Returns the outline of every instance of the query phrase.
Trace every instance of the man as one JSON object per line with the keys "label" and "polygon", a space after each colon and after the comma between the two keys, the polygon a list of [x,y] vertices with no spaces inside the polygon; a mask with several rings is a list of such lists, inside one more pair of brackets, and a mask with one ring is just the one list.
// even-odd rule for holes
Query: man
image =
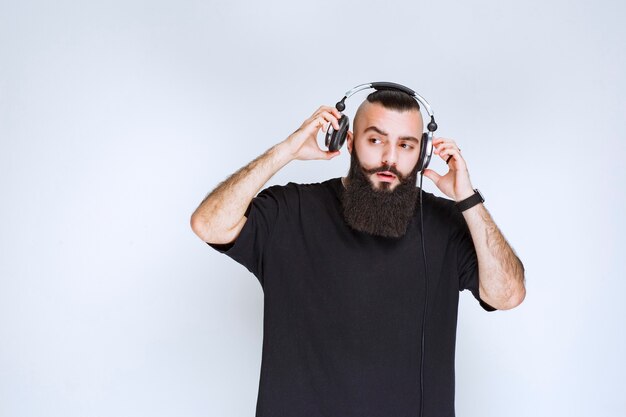
{"label": "man", "polygon": [[469,289],[485,310],[510,309],[521,303],[525,295],[523,266],[481,203],[462,211],[454,204],[474,194],[464,159],[454,140],[434,138],[435,154],[448,163],[449,170],[443,177],[428,168],[424,172],[450,200],[424,192],[421,204],[415,183],[423,123],[418,103],[406,93],[381,89],[369,95],[359,108],[346,144],[352,158],[348,176],[316,184],[272,186],[255,196],[272,175],[292,160],[331,159],[340,153],[320,150],[316,140],[318,132],[332,124],[336,130],[341,115],[334,107],[322,106],[290,136],[229,178],[208,195],[191,217],[192,230],[203,240],[247,267],[259,279],[264,291],[264,342],[256,416],[288,417],[321,416],[454,416],[454,353],[459,290]]}

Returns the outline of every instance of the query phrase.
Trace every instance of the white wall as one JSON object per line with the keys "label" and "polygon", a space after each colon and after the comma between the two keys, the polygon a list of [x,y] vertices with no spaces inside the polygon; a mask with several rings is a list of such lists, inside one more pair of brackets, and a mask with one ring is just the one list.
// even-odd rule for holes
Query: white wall
{"label": "white wall", "polygon": [[[625,54],[624,3],[616,0],[376,2],[210,1],[32,1],[0,2],[0,416],[253,416],[257,392],[262,340],[262,290],[246,269],[207,247],[191,231],[188,218],[205,194],[231,173],[292,132],[321,104],[333,104],[350,88],[364,82],[387,80],[406,84],[425,96],[434,107],[442,136],[454,138],[462,148],[475,184],[486,196],[488,208],[526,266],[528,297],[517,310],[484,314],[469,294],[462,294],[457,351],[457,415],[462,416],[623,416],[626,411],[623,376],[626,372],[623,294],[626,288],[625,235]],[[345,154],[330,162],[294,162],[270,182],[313,182],[344,174],[349,160]],[[350,116],[366,93],[347,101]]]}

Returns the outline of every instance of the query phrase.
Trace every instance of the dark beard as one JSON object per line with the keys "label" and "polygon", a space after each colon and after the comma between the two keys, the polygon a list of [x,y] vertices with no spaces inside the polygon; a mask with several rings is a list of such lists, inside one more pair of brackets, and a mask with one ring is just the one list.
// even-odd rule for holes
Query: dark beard
{"label": "dark beard", "polygon": [[[419,190],[416,186],[417,165],[409,175],[403,176],[393,166],[384,166],[369,170],[363,169],[354,148],[351,154],[350,170],[347,177],[348,183],[341,197],[344,219],[352,228],[362,232],[377,236],[397,238],[404,235],[414,214]],[[381,183],[381,189],[377,190],[367,176],[381,171],[389,171],[395,174],[400,181],[394,190],[390,190],[390,183]]]}

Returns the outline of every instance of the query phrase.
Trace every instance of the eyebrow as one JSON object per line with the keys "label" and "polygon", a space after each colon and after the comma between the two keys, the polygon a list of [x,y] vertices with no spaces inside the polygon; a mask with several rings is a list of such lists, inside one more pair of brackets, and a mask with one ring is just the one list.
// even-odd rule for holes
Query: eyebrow
{"label": "eyebrow", "polygon": [[[383,131],[377,127],[375,126],[370,126],[364,130],[364,133],[367,133],[369,131],[373,131],[381,135],[386,136],[388,135],[388,133]],[[401,140],[405,140],[414,141],[419,143],[419,139],[415,137],[411,136],[405,136],[398,138]]]}

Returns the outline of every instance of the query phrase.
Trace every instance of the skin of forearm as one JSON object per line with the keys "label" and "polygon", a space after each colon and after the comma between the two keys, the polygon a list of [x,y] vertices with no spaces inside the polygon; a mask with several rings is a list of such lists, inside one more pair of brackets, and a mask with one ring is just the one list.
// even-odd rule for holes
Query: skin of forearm
{"label": "skin of forearm", "polygon": [[270,178],[293,159],[283,142],[270,149],[247,165],[237,171],[208,194],[191,216],[191,226],[194,232],[202,239],[207,242],[219,244],[229,243],[234,241],[246,220],[244,216],[246,210],[251,201]]}
{"label": "skin of forearm", "polygon": [[463,212],[466,221],[468,225],[477,254],[479,269],[479,285],[481,299],[493,307],[502,310],[514,308],[522,302],[525,296],[524,273],[523,265],[500,231],[487,210],[481,203]]}

